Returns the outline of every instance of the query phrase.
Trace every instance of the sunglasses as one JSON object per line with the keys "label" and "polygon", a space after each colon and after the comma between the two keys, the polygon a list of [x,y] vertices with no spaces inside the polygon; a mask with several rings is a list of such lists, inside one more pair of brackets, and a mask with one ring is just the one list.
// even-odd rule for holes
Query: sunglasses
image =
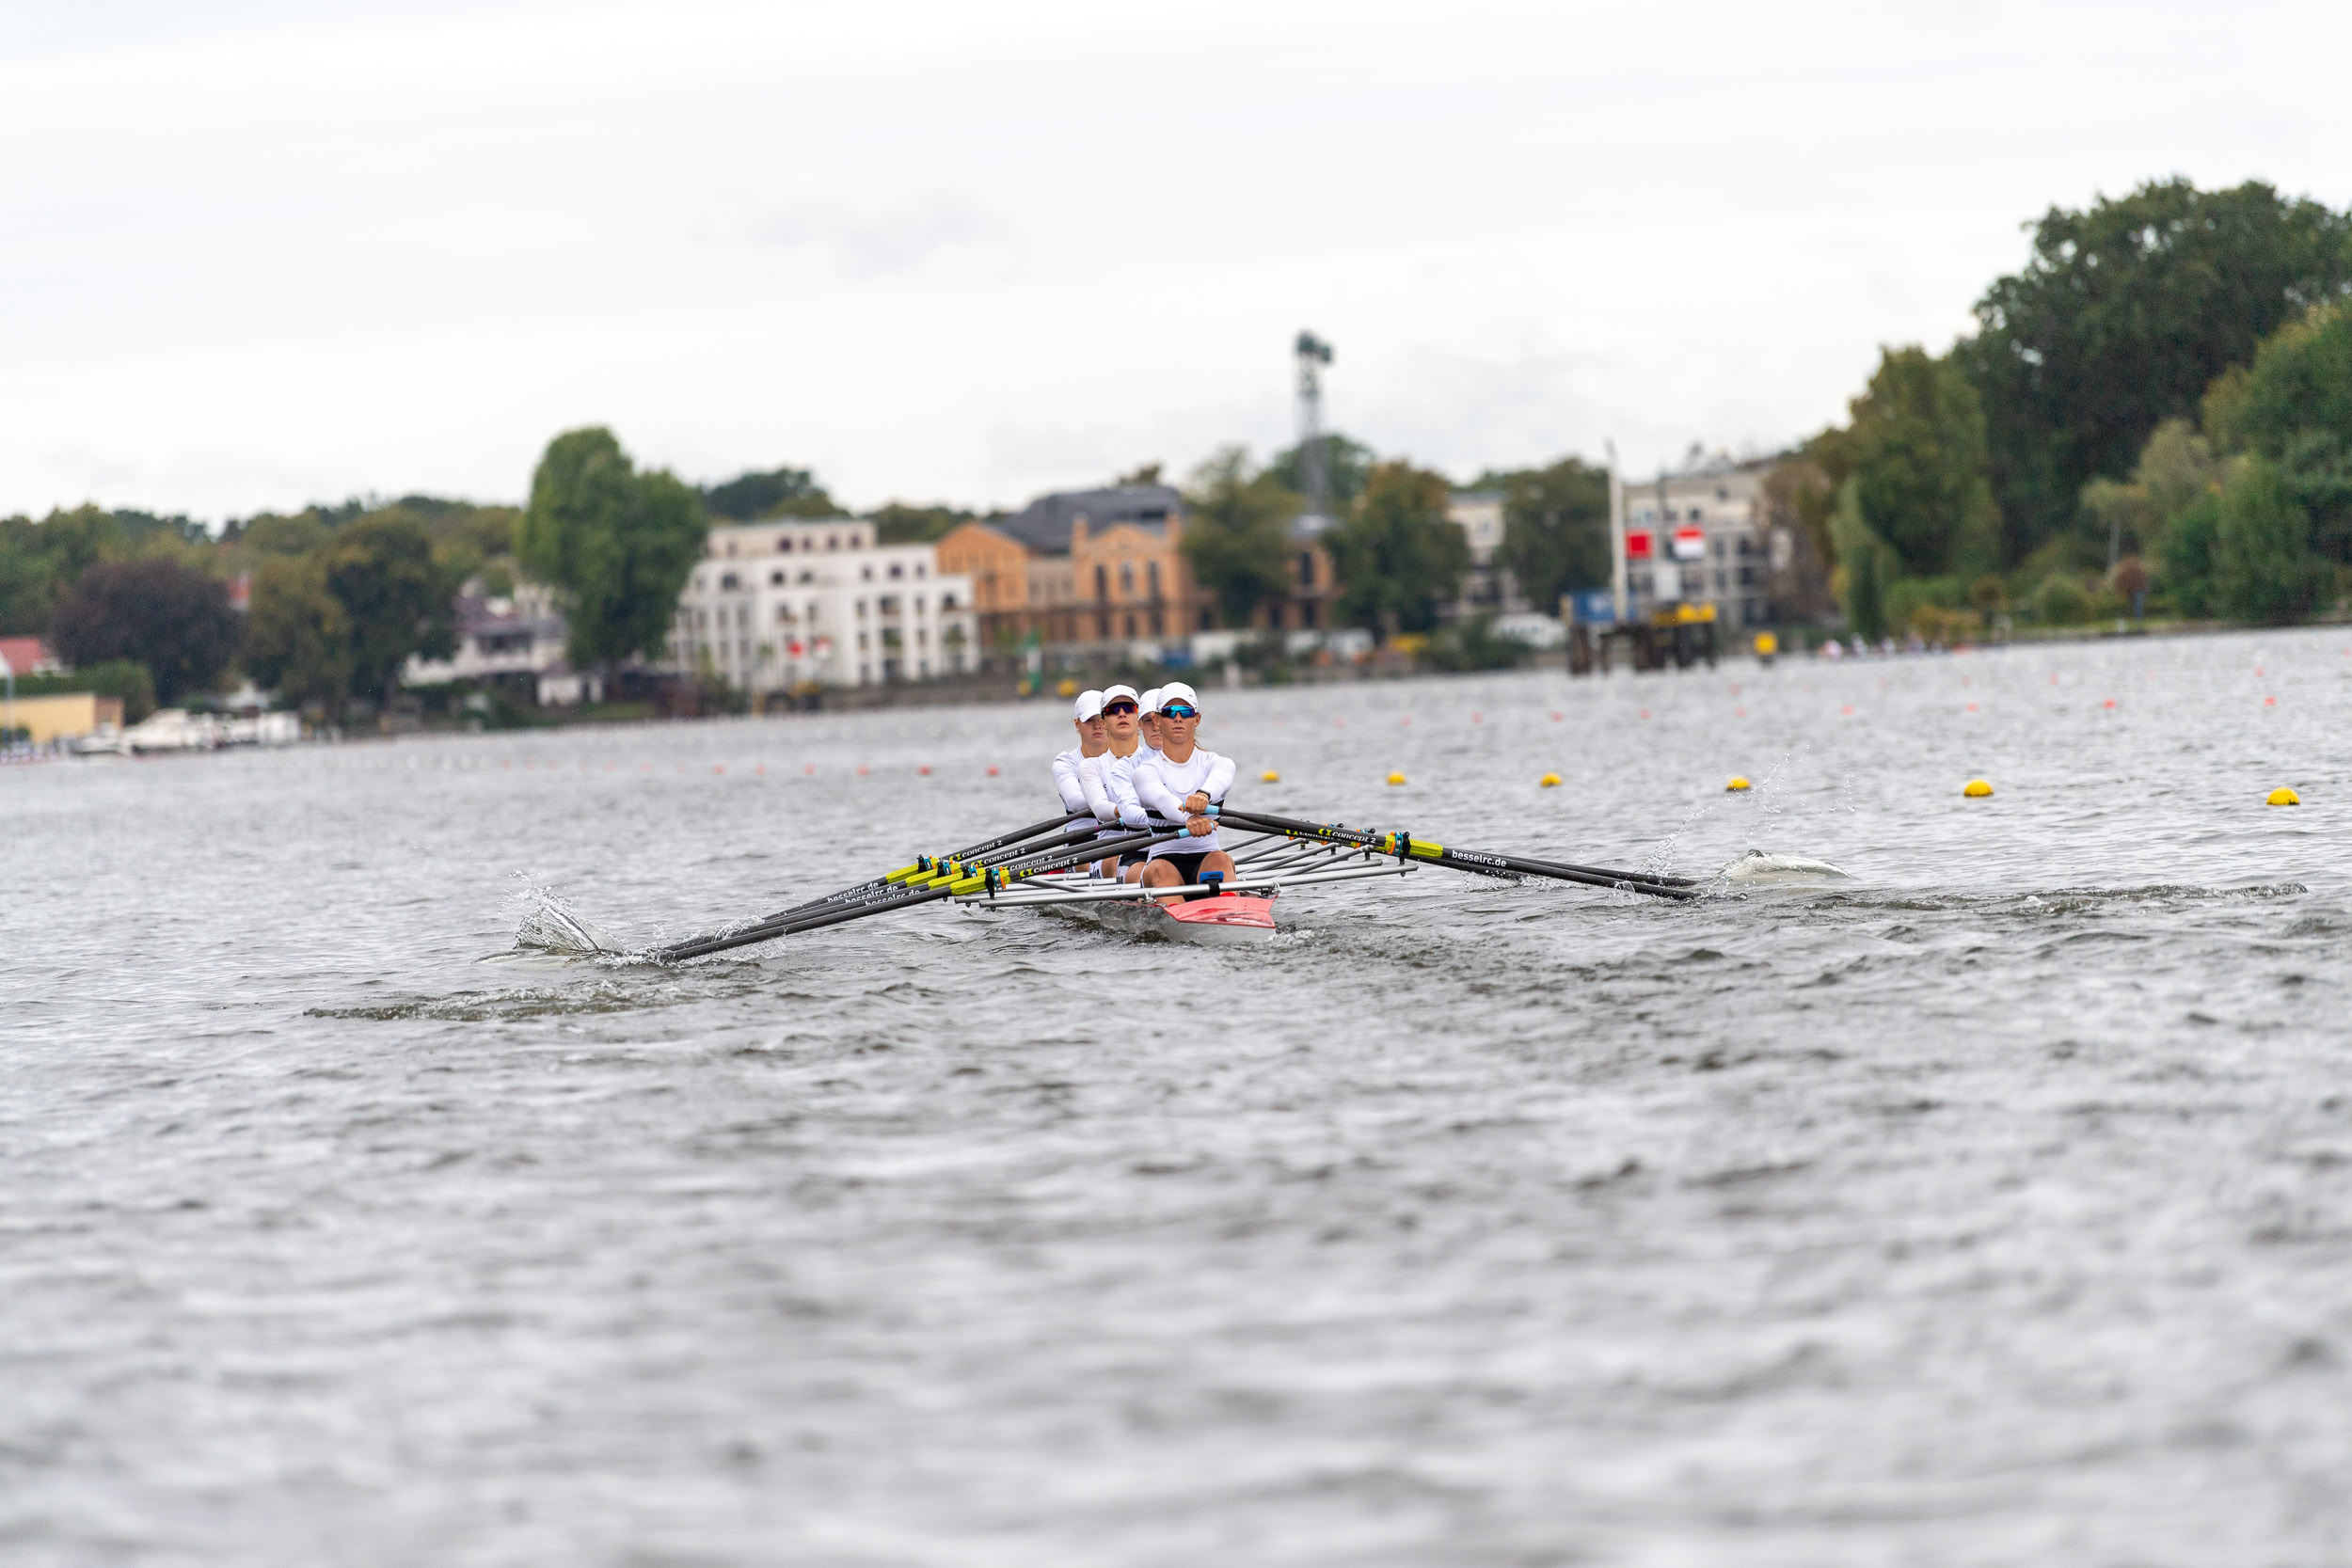
{"label": "sunglasses", "polygon": [[1139,711],[1138,705],[1133,702],[1121,700],[1105,705],[1102,711],[1104,716],[1123,714],[1134,714]]}
{"label": "sunglasses", "polygon": [[1164,708],[1161,712],[1162,719],[1174,719],[1186,720],[1200,718],[1199,710],[1189,705],[1179,703]]}

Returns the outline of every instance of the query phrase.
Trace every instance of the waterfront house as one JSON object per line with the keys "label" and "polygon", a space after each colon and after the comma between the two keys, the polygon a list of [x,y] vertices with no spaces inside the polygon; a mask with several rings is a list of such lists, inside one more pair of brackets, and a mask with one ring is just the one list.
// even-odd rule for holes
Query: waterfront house
{"label": "waterfront house", "polygon": [[814,686],[854,687],[958,675],[976,668],[978,633],[972,579],[945,566],[931,545],[878,546],[871,521],[777,519],[713,529],[680,596],[668,645],[668,663],[676,672],[708,673],[747,693],[779,692]]}

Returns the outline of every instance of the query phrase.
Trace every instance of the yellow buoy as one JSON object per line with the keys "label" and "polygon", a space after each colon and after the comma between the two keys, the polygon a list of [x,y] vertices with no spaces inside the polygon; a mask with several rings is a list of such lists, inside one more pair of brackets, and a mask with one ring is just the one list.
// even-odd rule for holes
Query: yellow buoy
{"label": "yellow buoy", "polygon": [[1268,769],[1262,773],[1262,783],[1274,784],[1280,782],[1278,770]]}
{"label": "yellow buoy", "polygon": [[1391,772],[1387,778],[1387,784],[1391,786],[1397,786],[1406,784],[1406,775],[1401,772]]}
{"label": "yellow buoy", "polygon": [[1560,785],[1562,782],[1561,777],[1556,773],[1548,773],[1539,780],[1539,786],[1548,788]]}
{"label": "yellow buoy", "polygon": [[2266,804],[2272,806],[2289,806],[2299,805],[2299,797],[2295,790],[2289,787],[2281,786],[2272,791],[2266,798]]}
{"label": "yellow buoy", "polygon": [[1733,776],[1725,785],[1726,792],[1746,792],[1752,788],[1751,781],[1744,776]]}
{"label": "yellow buoy", "polygon": [[1963,797],[1972,799],[1990,798],[1994,793],[1993,786],[1984,779],[1976,779],[1968,782],[1963,788]]}

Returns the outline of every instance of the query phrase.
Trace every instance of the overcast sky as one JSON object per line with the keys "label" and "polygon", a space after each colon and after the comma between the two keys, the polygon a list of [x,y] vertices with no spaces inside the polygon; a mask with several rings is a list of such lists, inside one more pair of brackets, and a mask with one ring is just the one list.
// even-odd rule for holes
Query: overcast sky
{"label": "overcast sky", "polygon": [[97,501],[215,518],[375,491],[517,499],[550,435],[606,422],[639,459],[701,481],[792,462],[860,508],[894,499],[1001,505],[1158,459],[1179,473],[1227,441],[1264,452],[1292,439],[1289,342],[1305,326],[1335,343],[1327,418],[1374,446],[1457,474],[1617,447],[1637,472],[1691,444],[1767,449],[1836,420],[1884,342],[1949,344],[1987,280],[2024,260],[2026,219],[2176,171],[2211,185],[2257,177],[2341,206],[2352,200],[2351,9],[2339,5],[858,5],[0,3],[0,513]]}

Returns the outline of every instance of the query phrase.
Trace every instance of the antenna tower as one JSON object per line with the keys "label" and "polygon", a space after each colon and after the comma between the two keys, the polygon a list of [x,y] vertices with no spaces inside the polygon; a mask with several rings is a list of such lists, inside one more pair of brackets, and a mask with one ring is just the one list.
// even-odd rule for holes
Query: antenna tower
{"label": "antenna tower", "polygon": [[1331,346],[1303,329],[1297,336],[1294,347],[1297,369],[1298,444],[1300,475],[1312,516],[1329,515],[1329,490],[1327,453],[1323,437],[1321,415],[1321,371],[1334,358]]}

